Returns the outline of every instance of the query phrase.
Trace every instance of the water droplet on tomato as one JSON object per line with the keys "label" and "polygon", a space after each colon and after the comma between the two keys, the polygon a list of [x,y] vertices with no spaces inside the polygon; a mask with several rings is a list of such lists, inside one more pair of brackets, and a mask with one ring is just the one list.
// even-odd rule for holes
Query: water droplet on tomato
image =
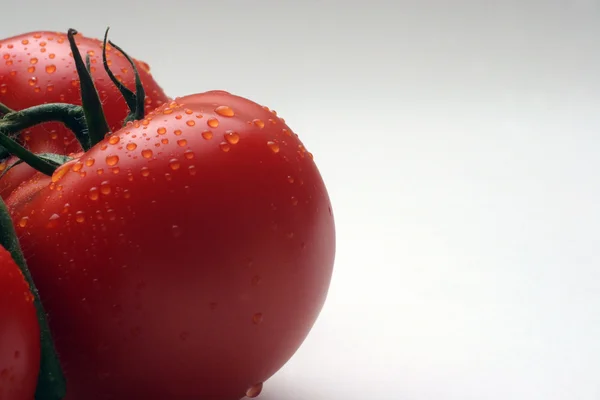
{"label": "water droplet on tomato", "polygon": [[181,165],[180,161],[174,158],[169,161],[169,167],[173,170],[178,170],[181,166]]}
{"label": "water droplet on tomato", "polygon": [[196,175],[197,171],[196,167],[194,165],[190,165],[188,168],[188,170],[189,174],[193,176]]}
{"label": "water droplet on tomato", "polygon": [[292,196],[291,199],[292,205],[295,206],[298,204],[298,199],[296,197]]}
{"label": "water droplet on tomato", "polygon": [[237,132],[233,131],[227,131],[224,135],[224,136],[225,139],[228,143],[233,145],[238,143],[240,139],[240,135]]}
{"label": "water droplet on tomato", "polygon": [[204,139],[209,140],[213,137],[213,135],[212,131],[208,130],[204,131],[203,130],[202,134],[201,134]]}
{"label": "water droplet on tomato", "polygon": [[85,162],[86,166],[90,167],[94,165],[95,161],[95,159],[93,158],[88,158]]}
{"label": "water droplet on tomato", "polygon": [[144,158],[148,159],[152,157],[153,155],[153,151],[149,149],[143,149],[141,153]]}
{"label": "water droplet on tomato", "polygon": [[57,182],[64,177],[64,176],[68,171],[70,167],[69,163],[62,165],[55,170],[51,177],[51,182],[55,183],[56,182]]}
{"label": "water droplet on tomato", "polygon": [[255,126],[261,129],[264,128],[265,125],[263,121],[259,119],[254,119],[252,122]]}
{"label": "water droplet on tomato", "polygon": [[100,185],[100,192],[105,195],[107,195],[111,193],[111,187],[108,181],[103,181]]}
{"label": "water droplet on tomato", "polygon": [[214,118],[209,118],[207,121],[207,125],[212,128],[217,128],[219,126],[219,122],[218,119]]}
{"label": "water droplet on tomato", "polygon": [[37,82],[37,78],[35,77],[31,77],[28,81],[29,85],[31,86],[35,86]]}
{"label": "water droplet on tomato", "polygon": [[85,216],[83,211],[77,211],[75,214],[75,221],[78,223],[83,223],[85,220]]}
{"label": "water droplet on tomato", "polygon": [[27,225],[29,218],[30,217],[24,216],[19,221],[18,225],[22,228],[23,228]]}
{"label": "water droplet on tomato", "polygon": [[30,59],[30,64],[32,64],[33,65],[38,63],[38,58],[34,57]]}
{"label": "water droplet on tomato", "polygon": [[289,183],[294,183],[294,178],[292,176],[288,176],[287,179]]}
{"label": "water droplet on tomato", "polygon": [[255,398],[261,394],[263,387],[263,382],[256,384],[249,388],[246,392],[246,396],[249,398]]}
{"label": "water droplet on tomato", "polygon": [[218,115],[226,117],[233,117],[235,114],[232,108],[228,106],[217,106],[214,111],[218,114]]}
{"label": "water droplet on tomato", "polygon": [[177,129],[173,131],[174,135],[178,136],[182,135],[182,130],[178,129]]}
{"label": "water droplet on tomato", "polygon": [[188,120],[187,122],[186,120],[186,125],[191,126],[189,127],[195,126],[195,121],[193,120]]}
{"label": "water droplet on tomato", "polygon": [[187,140],[185,139],[181,139],[177,140],[177,142],[178,146],[183,147],[185,147],[187,144]]}
{"label": "water droplet on tomato", "polygon": [[278,153],[280,150],[280,145],[272,141],[268,141],[267,144],[267,145],[271,150],[274,153]]}
{"label": "water droplet on tomato", "polygon": [[181,233],[181,228],[177,225],[172,225],[172,227],[171,229],[173,237],[178,238],[176,237],[180,237],[182,232]]}
{"label": "water droplet on tomato", "polygon": [[30,74],[31,73],[35,72],[35,67],[33,66],[31,66],[27,68],[27,70]]}
{"label": "water droplet on tomato", "polygon": [[149,176],[150,172],[151,171],[147,168],[149,167],[142,167],[140,171],[142,176],[147,177]]}
{"label": "water droplet on tomato", "polygon": [[53,228],[57,226],[60,218],[61,217],[57,214],[52,214],[50,218],[49,219],[47,226],[49,228]]}
{"label": "water droplet on tomato", "polygon": [[118,144],[120,141],[120,137],[116,136],[117,135],[113,135],[109,137],[109,144],[114,145]]}
{"label": "water droplet on tomato", "polygon": [[220,147],[223,152],[229,152],[231,148],[231,146],[226,142],[222,142],[221,144],[220,142]]}
{"label": "water droplet on tomato", "polygon": [[167,133],[167,131],[165,127],[160,127],[157,130],[157,132],[159,135],[163,135]]}
{"label": "water droplet on tomato", "polygon": [[92,200],[98,200],[99,196],[99,191],[97,187],[91,187],[88,193],[88,197]]}
{"label": "water droplet on tomato", "polygon": [[127,150],[132,151],[136,149],[137,148],[137,144],[132,142],[131,142],[127,144],[126,147]]}
{"label": "water droplet on tomato", "polygon": [[53,64],[48,64],[50,65],[46,65],[45,69],[46,73],[51,74],[52,74],[57,71],[55,70],[57,69],[55,65]]}
{"label": "water droplet on tomato", "polygon": [[106,157],[106,162],[108,166],[115,166],[119,161],[119,157],[116,155],[110,155]]}
{"label": "water droplet on tomato", "polygon": [[261,313],[255,313],[252,318],[253,323],[256,324],[260,324],[262,322],[263,318],[263,314]]}
{"label": "water droplet on tomato", "polygon": [[191,150],[186,150],[184,153],[184,157],[189,160],[189,159],[193,159],[195,155],[193,151]]}

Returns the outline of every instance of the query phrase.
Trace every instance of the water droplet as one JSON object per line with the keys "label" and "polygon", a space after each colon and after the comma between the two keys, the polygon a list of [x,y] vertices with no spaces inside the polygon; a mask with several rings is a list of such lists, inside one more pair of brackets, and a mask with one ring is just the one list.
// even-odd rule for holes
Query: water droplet
{"label": "water droplet", "polygon": [[98,175],[102,175],[104,173],[104,169],[102,168],[98,168],[96,171],[96,172]]}
{"label": "water droplet", "polygon": [[83,211],[77,211],[75,214],[75,221],[78,223],[83,223],[85,220],[85,216]]}
{"label": "water droplet", "polygon": [[71,166],[67,163],[68,164],[64,164],[56,169],[51,177],[51,182],[55,183],[56,182],[57,182],[64,177],[64,176],[68,171],[70,167]]}
{"label": "water droplet", "polygon": [[47,226],[49,228],[53,228],[57,226],[60,218],[61,217],[57,214],[52,214],[52,215],[49,219]]}
{"label": "water droplet", "polygon": [[212,131],[208,130],[204,131],[203,130],[202,134],[201,134],[204,139],[209,140],[213,137],[213,135]]}
{"label": "water droplet", "polygon": [[28,39],[24,39],[20,42],[24,45],[26,45],[30,42],[29,41]]}
{"label": "water droplet", "polygon": [[127,150],[132,151],[136,149],[137,148],[137,144],[132,142],[131,142],[127,144],[126,147]]}
{"label": "water droplet", "polygon": [[178,129],[177,129],[173,131],[174,135],[179,136],[182,134],[182,130]]}
{"label": "water droplet", "polygon": [[188,170],[189,174],[193,176],[196,175],[197,171],[196,167],[193,165],[192,165],[188,167]]}
{"label": "water droplet", "polygon": [[99,191],[97,187],[91,187],[88,193],[88,197],[92,200],[97,200],[99,197]]}
{"label": "water droplet", "polygon": [[163,135],[167,133],[167,129],[164,127],[160,127],[157,129],[157,133],[160,135]]}
{"label": "water droplet", "polygon": [[109,144],[114,145],[118,144],[120,142],[120,138],[118,136],[114,135],[111,135],[109,139]]}
{"label": "water droplet", "polygon": [[35,77],[31,77],[28,81],[29,85],[31,86],[35,86],[37,82],[37,78]]}
{"label": "water droplet", "polygon": [[240,139],[240,135],[237,132],[233,131],[227,131],[224,135],[225,140],[230,144],[236,144],[238,143]]}
{"label": "water droplet", "polygon": [[220,142],[220,147],[223,152],[229,152],[231,148],[231,146],[226,142],[222,142],[221,144]]}
{"label": "water droplet", "polygon": [[185,139],[181,139],[177,140],[177,142],[178,146],[183,147],[185,147],[187,144],[187,140]]}
{"label": "water droplet", "polygon": [[263,318],[263,314],[261,313],[257,313],[253,315],[252,320],[254,324],[260,324],[262,322]]}
{"label": "water droplet", "polygon": [[116,155],[110,155],[106,157],[106,162],[108,166],[115,166],[119,161],[119,157]]}
{"label": "water droplet", "polygon": [[51,59],[54,59],[55,58],[55,54],[53,53],[49,53],[48,57]]}
{"label": "water droplet", "polygon": [[54,64],[48,64],[50,65],[46,65],[45,70],[48,74],[51,74],[55,72],[57,68],[56,67]]}
{"label": "water droplet", "polygon": [[289,183],[294,183],[294,178],[292,176],[288,176],[287,179]]}
{"label": "water droplet", "polygon": [[231,108],[227,106],[217,106],[219,107],[215,108],[215,111],[218,115],[226,117],[233,117],[235,114],[232,108]]}
{"label": "water droplet", "polygon": [[181,233],[181,228],[177,225],[172,225],[172,234],[174,238],[180,237],[182,232]]}
{"label": "water droplet", "polygon": [[191,110],[186,108],[185,110],[184,108],[184,112],[189,115],[193,114],[193,111]]}
{"label": "water droplet", "polygon": [[74,163],[71,169],[74,172],[80,172],[83,167],[83,163],[80,161],[78,161]]}
{"label": "water droplet", "polygon": [[29,218],[27,216],[23,216],[19,221],[18,225],[22,228],[23,228],[27,225]]}
{"label": "water droplet", "polygon": [[271,150],[274,153],[278,153],[280,150],[279,144],[276,143],[272,141],[268,141],[267,144],[267,145]]}
{"label": "water droplet", "polygon": [[195,121],[193,120],[188,120],[187,122],[186,120],[186,125],[191,126],[189,127],[195,126]]}
{"label": "water droplet", "polygon": [[195,155],[193,151],[191,150],[186,150],[184,153],[184,157],[189,160],[194,158]]}
{"label": "water droplet", "polygon": [[108,181],[103,181],[100,185],[100,192],[105,195],[107,195],[111,193],[111,187]]}
{"label": "water droplet", "polygon": [[252,122],[254,125],[261,129],[264,128],[265,125],[263,121],[259,119],[254,119]]}
{"label": "water droplet", "polygon": [[212,128],[217,128],[219,126],[219,122],[218,119],[214,118],[209,118],[207,121],[208,126]]}
{"label": "water droplet", "polygon": [[27,70],[30,74],[31,73],[35,72],[35,67],[33,66],[31,66],[27,68]]}
{"label": "water droplet", "polygon": [[292,196],[291,199],[292,205],[295,206],[298,204],[298,199],[296,197]]}
{"label": "water droplet", "polygon": [[255,398],[261,394],[263,387],[263,382],[256,384],[249,388],[246,392],[246,396],[249,398]]}
{"label": "water droplet", "polygon": [[149,149],[145,149],[143,150],[142,150],[141,154],[144,158],[148,159],[152,157],[153,155],[153,151]]}
{"label": "water droplet", "polygon": [[94,165],[95,161],[95,159],[93,158],[88,158],[85,163],[86,165],[86,166],[90,167]]}
{"label": "water droplet", "polygon": [[149,176],[150,172],[148,168],[146,167],[142,167],[140,171],[141,171],[141,175],[145,177]]}
{"label": "water droplet", "polygon": [[178,170],[181,166],[181,165],[180,161],[174,158],[169,161],[169,167],[173,170]]}

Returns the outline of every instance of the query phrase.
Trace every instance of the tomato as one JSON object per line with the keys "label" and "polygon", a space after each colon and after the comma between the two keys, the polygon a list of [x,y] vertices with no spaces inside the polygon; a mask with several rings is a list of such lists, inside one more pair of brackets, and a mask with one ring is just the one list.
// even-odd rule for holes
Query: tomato
{"label": "tomato", "polygon": [[[66,33],[41,31],[18,35],[0,41],[0,102],[12,109],[19,110],[45,103],[60,102],[81,105],[79,81]],[[127,105],[117,88],[109,78],[102,64],[102,41],[78,34],[75,39],[82,56],[90,55],[91,74],[104,107],[105,116],[112,131],[118,130],[128,113]],[[55,122],[38,125],[23,132],[21,139],[31,151],[70,154],[81,149],[73,134],[63,125]],[[136,66],[146,93],[145,105],[147,112],[152,110],[169,99],[151,75],[148,64],[136,60]],[[133,90],[135,86],[132,68],[126,58],[114,48],[107,46],[107,60],[112,71],[125,85]],[[11,181],[5,185],[13,187],[20,183],[14,173],[14,179],[6,176],[2,179]]]}
{"label": "tomato", "polygon": [[20,270],[7,250],[0,246],[0,400],[33,400],[35,391],[40,363],[40,331],[31,291]]}
{"label": "tomato", "polygon": [[261,385],[290,359],[308,334],[325,301],[331,277],[335,251],[335,229],[329,197],[318,168],[296,134],[274,112],[246,99],[219,90],[179,98],[110,136],[77,159],[59,167],[52,177],[39,177],[34,185],[23,185],[10,196],[7,203],[31,271],[45,305],[68,382],[67,400],[145,398],[232,400],[259,393]]}

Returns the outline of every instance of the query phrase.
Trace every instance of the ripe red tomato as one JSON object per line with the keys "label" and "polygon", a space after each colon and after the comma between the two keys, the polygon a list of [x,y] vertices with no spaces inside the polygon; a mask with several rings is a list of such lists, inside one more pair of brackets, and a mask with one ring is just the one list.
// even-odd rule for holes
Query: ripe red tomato
{"label": "ripe red tomato", "polygon": [[16,189],[7,202],[33,276],[50,317],[50,322],[69,385],[67,400],[143,398],[232,400],[259,393],[262,382],[274,374],[294,354],[309,332],[324,303],[331,278],[335,249],[335,229],[328,193],[311,155],[280,117],[255,103],[219,90],[180,98],[155,110],[147,118],[125,127],[78,158],[59,168],[54,175]]}
{"label": "ripe red tomato", "polygon": [[40,363],[40,330],[31,292],[21,272],[8,251],[0,246],[0,400],[30,400],[34,398]]}

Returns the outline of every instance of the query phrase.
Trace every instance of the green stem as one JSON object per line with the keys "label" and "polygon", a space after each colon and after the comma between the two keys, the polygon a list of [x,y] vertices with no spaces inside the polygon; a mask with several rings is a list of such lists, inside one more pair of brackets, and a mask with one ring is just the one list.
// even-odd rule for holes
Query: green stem
{"label": "green stem", "polygon": [[118,46],[111,41],[108,42],[111,45],[125,57],[131,66],[133,71],[136,91],[134,92],[129,89],[121,82],[120,82],[112,72],[107,62],[106,53],[108,34],[110,28],[107,28],[105,32],[103,47],[103,66],[109,77],[121,93],[127,104],[130,111],[128,115],[124,120],[124,124],[130,121],[139,120],[143,119],[145,115],[144,103],[145,97],[145,90],[142,84],[137,68],[133,59]]}
{"label": "green stem", "polygon": [[66,393],[66,384],[64,376],[53,340],[51,334],[46,313],[43,307],[40,297],[29,270],[19,244],[13,224],[5,204],[0,197],[0,244],[11,253],[12,257],[20,268],[24,276],[30,287],[32,293],[40,327],[41,351],[41,361],[35,400],[59,400],[63,399]]}
{"label": "green stem", "polygon": [[81,106],[63,103],[48,103],[35,106],[19,111],[14,111],[4,116],[0,121],[0,131],[10,136],[14,135],[18,132],[46,122],[59,122],[65,125],[68,129],[72,131],[79,142],[83,150],[87,151],[91,146],[84,110]]}
{"label": "green stem", "polygon": [[74,60],[80,83],[82,104],[87,125],[90,141],[92,146],[104,139],[105,135],[111,130],[106,120],[102,104],[90,73],[86,67],[86,65],[77,47],[74,36],[78,33],[75,29],[69,29],[67,34]]}
{"label": "green stem", "polygon": [[16,156],[35,169],[49,176],[53,174],[57,167],[56,166],[37,156],[6,135],[0,127],[0,144],[10,153]]}
{"label": "green stem", "polygon": [[15,111],[11,109],[5,105],[1,103],[0,104],[0,113],[2,114],[6,114],[14,112]]}

